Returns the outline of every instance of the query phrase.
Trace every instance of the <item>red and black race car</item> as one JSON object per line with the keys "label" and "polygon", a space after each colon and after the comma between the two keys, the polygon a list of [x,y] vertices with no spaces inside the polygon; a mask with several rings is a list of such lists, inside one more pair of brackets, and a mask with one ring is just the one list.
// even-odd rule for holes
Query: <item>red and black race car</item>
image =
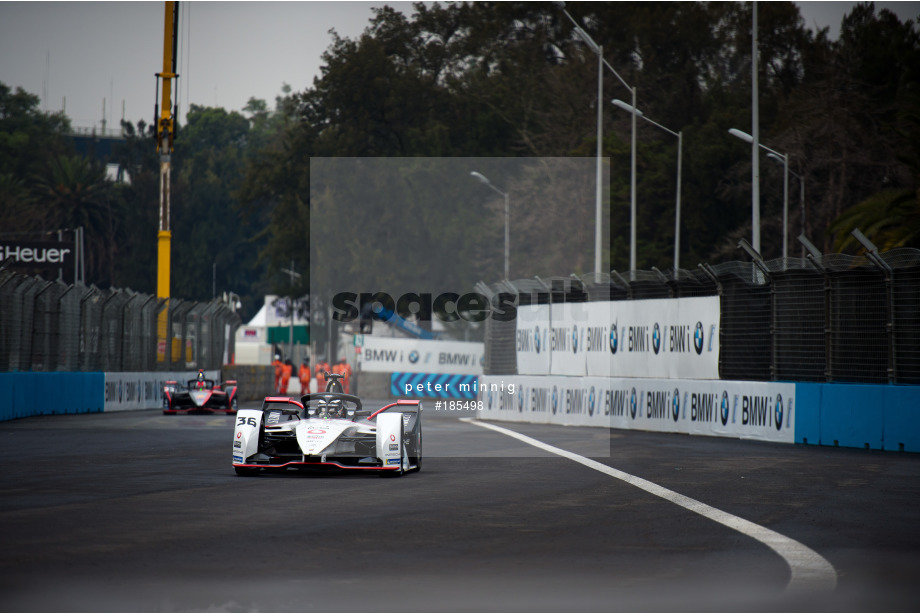
{"label": "red and black race car", "polygon": [[211,414],[215,413],[236,414],[238,409],[237,390],[237,380],[231,380],[221,383],[217,383],[213,380],[205,377],[203,370],[199,370],[197,378],[189,381],[187,387],[183,387],[176,381],[165,381],[164,391],[163,414]]}

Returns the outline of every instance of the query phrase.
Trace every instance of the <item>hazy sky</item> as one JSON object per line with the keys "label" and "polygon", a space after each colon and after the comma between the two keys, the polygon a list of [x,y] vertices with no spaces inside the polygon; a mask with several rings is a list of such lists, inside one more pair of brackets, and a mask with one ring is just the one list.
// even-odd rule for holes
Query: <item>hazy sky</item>
{"label": "hazy sky", "polygon": [[[155,73],[162,69],[164,2],[0,2],[0,81],[14,89],[18,86],[40,97],[43,110],[55,111],[64,108],[75,127],[98,126],[104,113],[111,129],[124,116],[128,121],[153,120],[156,92]],[[411,15],[412,2],[181,2],[178,74],[180,113],[183,117],[190,103],[240,110],[252,96],[266,100],[271,107],[285,82],[298,92],[310,87],[321,66],[321,55],[332,41],[328,31],[334,28],[340,36],[354,38],[364,30],[375,6],[387,4]],[[842,16],[854,5],[850,2],[800,2],[800,8],[809,28],[831,26],[831,36],[836,38]],[[903,20],[920,16],[920,2],[877,2],[876,7],[893,9]]]}

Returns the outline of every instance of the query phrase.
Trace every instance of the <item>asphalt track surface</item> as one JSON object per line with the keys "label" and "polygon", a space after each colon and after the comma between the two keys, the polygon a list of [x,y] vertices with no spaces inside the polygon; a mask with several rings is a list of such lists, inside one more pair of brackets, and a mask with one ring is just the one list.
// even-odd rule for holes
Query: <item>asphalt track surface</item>
{"label": "asphalt track surface", "polygon": [[[424,414],[423,471],[398,478],[336,473],[235,476],[230,464],[233,418],[222,416],[164,416],[158,411],[30,418],[0,423],[0,611],[402,611],[915,611],[920,603],[920,455],[612,430],[504,423],[500,426],[599,463],[596,468],[464,420],[471,412],[435,412],[429,401]],[[759,540],[662,495],[675,494],[800,546],[826,565],[823,581],[791,588],[795,565]]]}

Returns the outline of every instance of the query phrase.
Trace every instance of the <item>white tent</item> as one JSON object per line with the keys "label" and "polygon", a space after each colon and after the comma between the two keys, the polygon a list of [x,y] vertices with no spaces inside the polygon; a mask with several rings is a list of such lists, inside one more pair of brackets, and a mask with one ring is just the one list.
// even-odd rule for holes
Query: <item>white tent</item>
{"label": "white tent", "polygon": [[235,341],[236,355],[235,360],[236,364],[250,364],[269,365],[272,361],[272,345],[276,343],[286,345],[289,341],[289,331],[293,326],[295,343],[299,336],[305,337],[308,329],[309,315],[295,312],[293,323],[288,316],[287,298],[274,295],[266,295],[262,306],[255,316],[246,324],[237,329]]}

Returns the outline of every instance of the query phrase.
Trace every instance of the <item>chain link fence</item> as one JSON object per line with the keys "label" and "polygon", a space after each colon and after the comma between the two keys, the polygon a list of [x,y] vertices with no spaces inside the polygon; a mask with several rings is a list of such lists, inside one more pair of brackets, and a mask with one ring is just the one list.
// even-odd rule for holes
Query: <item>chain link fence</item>
{"label": "chain link fence", "polygon": [[125,289],[102,290],[94,286],[72,285],[0,270],[0,372],[36,371],[135,372],[173,371],[192,369],[219,369],[233,357],[235,332],[241,323],[239,316],[224,303],[217,301],[202,303],[177,299],[163,299]]}
{"label": "chain link fence", "polygon": [[[720,378],[728,380],[920,384],[920,249],[901,248],[884,253],[859,256],[832,254],[804,259],[788,258],[762,262],[730,262],[712,266],[701,264],[697,270],[679,270],[677,276],[657,270],[539,279],[476,285],[478,290],[488,295],[503,292],[519,295],[519,304],[713,296],[720,296]],[[485,339],[485,374],[516,374],[515,322],[499,322],[489,319]]]}

